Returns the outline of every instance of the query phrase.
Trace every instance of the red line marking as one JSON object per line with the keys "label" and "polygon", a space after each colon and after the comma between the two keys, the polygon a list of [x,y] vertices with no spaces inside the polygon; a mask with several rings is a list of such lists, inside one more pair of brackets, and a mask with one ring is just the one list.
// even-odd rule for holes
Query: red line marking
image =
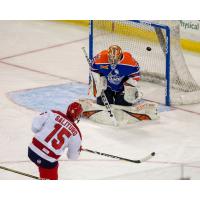
{"label": "red line marking", "polygon": [[200,166],[198,165],[193,165],[189,163],[174,162],[162,161],[146,161],[146,162],[154,164],[162,164],[177,165],[184,165],[184,167],[187,167],[200,168]]}
{"label": "red line marking", "polygon": [[[57,75],[45,72],[44,72],[37,70],[26,67],[25,67],[18,65],[10,63],[3,61],[0,60],[0,64],[1,63],[14,67],[26,70],[31,71],[42,74],[50,76],[61,79],[70,81],[74,81],[78,83],[87,84],[87,83],[79,81],[74,80],[69,78]],[[193,111],[178,107],[172,106],[170,106],[170,108],[184,111],[185,112],[192,113],[190,114],[200,115],[200,113],[198,112]],[[166,105],[159,102],[157,102],[152,100],[144,99],[144,100],[160,104],[164,106]]]}
{"label": "red line marking", "polygon": [[178,110],[181,110],[187,112],[198,115],[200,115],[200,113],[198,112],[193,111],[182,108],[177,107],[173,106],[170,107],[174,108]]}
{"label": "red line marking", "polygon": [[[50,76],[57,78],[71,81],[75,81],[75,80],[67,78],[67,77],[57,75],[45,72],[44,72],[37,70],[26,67],[25,67],[11,63],[3,61],[0,61],[0,63],[1,63],[14,67],[26,70],[31,71],[42,74]],[[82,83],[84,82],[77,81],[75,82]],[[84,84],[86,84],[85,82]]]}
{"label": "red line marking", "polygon": [[[85,162],[83,161],[88,162],[95,162],[93,161],[100,162],[117,162],[122,161],[115,159],[116,160],[112,159],[79,159],[74,161],[72,160],[60,159],[57,161],[62,162]],[[175,162],[159,161],[146,161],[147,163],[158,164],[165,164],[174,165],[178,165],[177,167],[181,165],[185,165],[183,166],[185,167],[200,168],[200,166],[199,165],[195,165],[188,163]],[[4,161],[0,162],[0,164],[10,164],[25,163],[29,163],[32,161],[28,160],[17,160],[15,161]]]}
{"label": "red line marking", "polygon": [[[86,159],[70,160],[60,159],[57,161],[62,162],[89,162],[87,161],[91,162],[95,162],[93,161],[100,162],[114,162],[112,161],[116,162],[119,162],[119,160],[115,159],[117,160],[109,159]],[[15,160],[17,161],[4,161],[0,162],[0,164],[10,164],[25,163],[31,163],[31,160],[17,160],[19,161]]]}
{"label": "red line marking", "polygon": [[[190,113],[198,115],[200,115],[200,113],[198,112],[193,111],[178,107],[174,106],[168,106],[173,109],[180,110]],[[157,103],[161,105],[165,106],[165,104],[155,101],[146,99],[142,99],[144,100],[152,102]]]}
{"label": "red line marking", "polygon": [[[31,71],[42,74],[50,76],[61,79],[67,80],[73,82],[79,83],[87,85],[87,83],[82,82],[67,78],[67,77],[60,76],[44,72],[28,68],[29,67],[25,67],[18,65],[14,64],[3,61],[0,61],[0,63],[1,63],[14,67],[19,68],[25,70]],[[6,95],[8,99],[16,105],[29,110],[36,111],[35,109],[26,107],[26,106],[21,105],[16,103],[9,95],[9,93],[6,94]],[[43,88],[48,86],[40,86],[42,87],[38,87],[25,89],[12,91],[12,92],[27,91],[38,88]]]}
{"label": "red line marking", "polygon": [[42,48],[29,51],[13,55],[4,57],[2,58],[0,58],[0,60],[4,60],[7,59],[21,56],[29,54],[38,52],[43,51],[49,49],[55,48],[67,45],[75,43],[86,40],[88,40],[88,37],[80,39],[78,39],[76,40],[63,43],[54,45],[47,47]]}

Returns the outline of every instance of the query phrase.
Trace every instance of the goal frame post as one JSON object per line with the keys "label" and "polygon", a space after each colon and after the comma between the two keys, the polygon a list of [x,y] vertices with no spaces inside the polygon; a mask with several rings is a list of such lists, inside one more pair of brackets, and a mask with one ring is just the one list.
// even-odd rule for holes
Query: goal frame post
{"label": "goal frame post", "polygon": [[[170,30],[169,26],[165,25],[158,24],[147,21],[139,20],[127,20],[134,23],[143,24],[151,26],[155,28],[159,28],[165,31],[166,41],[165,51],[166,63],[165,77],[166,81],[165,94],[165,104],[166,106],[170,106],[171,105],[170,94]],[[93,54],[95,53],[93,51],[94,47],[94,30],[93,32],[94,26],[94,20],[90,20],[89,23],[89,58],[92,60],[94,56]]]}

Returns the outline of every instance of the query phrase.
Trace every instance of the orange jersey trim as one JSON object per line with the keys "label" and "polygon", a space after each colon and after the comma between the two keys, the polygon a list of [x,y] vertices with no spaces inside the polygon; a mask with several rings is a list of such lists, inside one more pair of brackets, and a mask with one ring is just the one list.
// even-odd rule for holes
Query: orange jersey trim
{"label": "orange jersey trim", "polygon": [[[123,56],[122,60],[117,64],[121,65],[120,64],[124,65],[128,65],[133,67],[138,66],[138,63],[132,56],[129,52],[123,52]],[[102,51],[98,54],[97,55],[95,58],[95,64],[99,64],[108,63],[108,50],[104,50]]]}

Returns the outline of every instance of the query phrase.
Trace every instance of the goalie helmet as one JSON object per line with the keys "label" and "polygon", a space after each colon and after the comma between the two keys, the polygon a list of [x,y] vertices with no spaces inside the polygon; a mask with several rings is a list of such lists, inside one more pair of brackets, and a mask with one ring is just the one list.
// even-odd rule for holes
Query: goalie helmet
{"label": "goalie helmet", "polygon": [[110,64],[113,65],[117,65],[120,60],[121,60],[122,56],[122,50],[119,46],[115,45],[111,45],[108,50],[108,59]]}
{"label": "goalie helmet", "polygon": [[70,104],[67,110],[67,113],[66,114],[68,118],[74,122],[76,121],[79,122],[79,120],[82,114],[83,110],[82,106],[80,106],[82,105],[76,102],[74,102]]}

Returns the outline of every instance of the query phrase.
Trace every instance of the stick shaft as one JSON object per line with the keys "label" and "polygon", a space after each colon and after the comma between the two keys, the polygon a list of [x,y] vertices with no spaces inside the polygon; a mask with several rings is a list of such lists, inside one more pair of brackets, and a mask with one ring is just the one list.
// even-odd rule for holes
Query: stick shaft
{"label": "stick shaft", "polygon": [[[106,107],[107,110],[109,115],[111,118],[114,124],[114,126],[117,126],[117,121],[115,116],[111,109],[111,107],[108,101],[104,91],[101,92],[101,97],[105,107]],[[84,46],[83,48],[82,46],[82,50],[85,56],[90,67],[91,69],[92,67],[92,62],[89,58],[87,53]],[[89,76],[92,77],[91,70],[90,71]]]}
{"label": "stick shaft", "polygon": [[40,178],[36,176],[22,172],[12,169],[2,166],[0,166],[0,170],[1,169],[12,172],[18,174],[28,177],[35,179],[38,179],[39,181]]}
{"label": "stick shaft", "polygon": [[85,56],[90,67],[91,67],[92,63],[92,62],[89,58],[87,53],[84,46],[83,48],[82,46],[82,50]]}
{"label": "stick shaft", "polygon": [[105,153],[100,152],[91,150],[89,149],[83,149],[83,151],[89,152],[91,153],[100,155],[112,158],[114,158],[125,161],[135,163],[139,163],[144,162],[148,160],[154,156],[156,154],[153,152],[149,155],[142,159],[134,160],[129,159],[113,155],[112,155]]}

